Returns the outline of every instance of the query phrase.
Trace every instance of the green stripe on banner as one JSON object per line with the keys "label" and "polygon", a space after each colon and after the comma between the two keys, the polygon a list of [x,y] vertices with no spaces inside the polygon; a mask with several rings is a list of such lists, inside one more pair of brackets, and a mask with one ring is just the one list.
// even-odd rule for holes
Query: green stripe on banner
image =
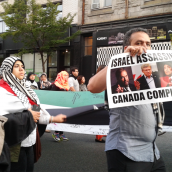
{"label": "green stripe on banner", "polygon": [[38,90],[34,90],[39,98],[41,104],[44,104],[58,106],[69,107],[73,108],[74,107],[78,107],[91,105],[104,103],[104,92],[94,94],[88,91],[82,92],[84,91],[78,92],[74,92],[68,91],[70,92],[58,91],[54,91]]}

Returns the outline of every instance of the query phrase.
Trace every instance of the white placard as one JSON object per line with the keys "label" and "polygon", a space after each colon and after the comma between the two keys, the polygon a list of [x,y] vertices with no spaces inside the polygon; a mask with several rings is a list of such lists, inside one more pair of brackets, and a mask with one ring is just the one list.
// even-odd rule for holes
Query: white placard
{"label": "white placard", "polygon": [[[135,105],[145,104],[150,103],[170,101],[172,100],[172,50],[164,50],[160,51],[154,50],[148,50],[147,53],[144,53],[139,56],[135,56],[133,57],[128,54],[130,53],[125,53],[116,55],[112,57],[109,63],[107,73],[107,87],[109,106],[111,108],[121,107]],[[146,63],[148,67],[141,68]],[[140,84],[139,89],[135,84]],[[151,74],[151,76],[147,76]]]}

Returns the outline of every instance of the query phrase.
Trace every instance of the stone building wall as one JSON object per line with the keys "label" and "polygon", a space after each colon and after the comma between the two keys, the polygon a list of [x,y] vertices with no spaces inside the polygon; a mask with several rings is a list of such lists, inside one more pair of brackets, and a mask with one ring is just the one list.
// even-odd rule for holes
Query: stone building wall
{"label": "stone building wall", "polygon": [[78,10],[78,0],[63,0],[63,17],[64,17],[69,13],[71,13],[73,16],[75,14],[74,20],[73,20],[72,24],[77,24],[78,22],[78,12],[77,14]]}
{"label": "stone building wall", "polygon": [[[92,10],[91,8],[92,0],[85,0],[85,23],[83,24],[89,24],[106,22],[120,20],[126,19],[125,16],[126,5],[125,4],[125,0],[112,0],[112,6],[104,8],[96,9]],[[172,13],[172,0],[128,0],[129,2],[128,15],[128,19],[146,17],[144,16],[149,16],[160,15],[165,14]],[[79,6],[78,13],[78,15],[82,16],[82,2]],[[79,25],[81,23],[81,19],[79,19],[78,22]],[[104,0],[99,0],[102,1]],[[81,1],[83,0],[79,0]]]}

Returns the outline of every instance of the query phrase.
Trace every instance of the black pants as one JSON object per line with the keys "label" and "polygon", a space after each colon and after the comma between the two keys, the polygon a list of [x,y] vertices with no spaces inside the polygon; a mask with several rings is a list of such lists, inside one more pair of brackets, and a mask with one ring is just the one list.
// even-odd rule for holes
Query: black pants
{"label": "black pants", "polygon": [[155,162],[139,162],[133,161],[128,158],[123,154],[120,151],[116,150],[111,150],[106,152],[108,168],[108,172],[166,172],[166,170],[164,162],[162,158],[162,156],[160,159],[156,160],[156,157],[154,161]]}
{"label": "black pants", "polygon": [[34,168],[34,157],[33,146],[29,147],[21,147],[20,152],[19,158],[18,162],[12,162],[11,164],[11,168],[10,172],[33,172]]}

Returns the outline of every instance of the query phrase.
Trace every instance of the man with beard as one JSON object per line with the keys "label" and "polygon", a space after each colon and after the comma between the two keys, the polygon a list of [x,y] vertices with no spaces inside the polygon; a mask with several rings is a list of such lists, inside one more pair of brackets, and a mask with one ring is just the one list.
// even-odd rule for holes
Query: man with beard
{"label": "man with beard", "polygon": [[115,74],[117,79],[117,84],[112,87],[112,95],[113,93],[117,93],[128,92],[135,91],[136,89],[134,85],[129,83],[129,79],[128,74],[126,70],[122,68],[119,69],[118,68]]}
{"label": "man with beard", "polygon": [[[155,142],[160,121],[160,117],[161,113],[158,107],[158,115],[150,103],[148,104],[144,104],[122,107],[118,107],[110,109],[110,113],[109,132],[106,138],[105,147],[108,168],[108,172],[166,172],[165,164],[159,151],[157,147]],[[148,34],[147,30],[142,28],[133,28],[125,34],[123,43],[124,47],[124,53],[130,53],[130,55],[134,57],[136,55],[140,56],[144,52],[151,49],[151,41]],[[90,92],[94,93],[98,93],[104,91],[106,88],[106,83],[107,67],[106,67],[91,78],[87,87]]]}

